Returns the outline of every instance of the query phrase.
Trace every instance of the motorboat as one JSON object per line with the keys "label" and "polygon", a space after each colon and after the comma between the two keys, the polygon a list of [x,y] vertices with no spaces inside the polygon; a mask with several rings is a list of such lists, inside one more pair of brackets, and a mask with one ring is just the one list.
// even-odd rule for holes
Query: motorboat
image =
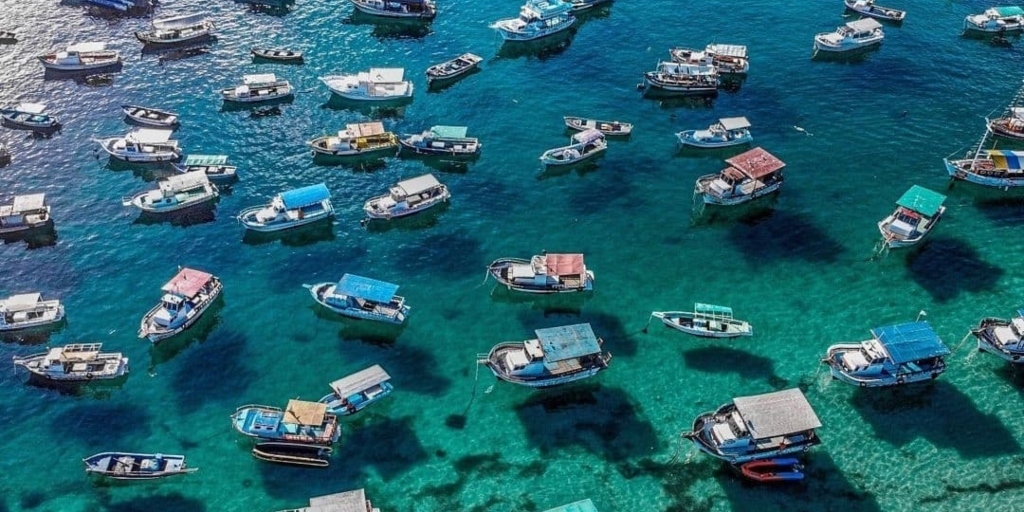
{"label": "motorboat", "polygon": [[369,219],[375,219],[388,220],[412,215],[447,202],[451,196],[447,186],[440,183],[431,173],[414,178],[401,181],[389,189],[388,193],[369,199],[364,205],[363,209]]}
{"label": "motorboat", "polygon": [[380,366],[375,365],[329,383],[333,393],[324,396],[318,401],[327,405],[329,412],[342,416],[354,414],[368,406],[386,397],[392,392],[393,388],[390,375]]}
{"label": "motorboat", "polygon": [[178,114],[174,112],[148,107],[133,105],[122,105],[122,111],[126,114],[127,118],[136,123],[149,126],[160,127],[170,127],[176,125],[179,120]]}
{"label": "motorboat", "polygon": [[504,41],[527,41],[542,38],[568,29],[575,23],[576,17],[570,12],[574,9],[572,4],[561,0],[528,0],[521,8],[518,18],[504,19],[493,23],[490,27],[497,30]]}
{"label": "motorboat", "polygon": [[900,23],[904,21],[907,12],[898,9],[876,5],[874,0],[844,0],[845,8],[851,11],[869,17],[891,22]]}
{"label": "motorboat", "polygon": [[220,90],[220,93],[225,102],[251,103],[269,101],[293,96],[293,88],[287,80],[282,80],[272,74],[265,74],[243,75],[243,85]]}
{"label": "motorboat", "polygon": [[488,354],[478,355],[478,362],[488,367],[496,377],[504,381],[533,388],[544,388],[573,382],[588,378],[607,368],[612,357],[610,353],[602,350],[603,341],[594,334],[590,324],[586,323],[535,330],[537,338],[524,341],[504,342],[494,346]]}
{"label": "motorboat", "polygon": [[691,312],[679,311],[652,312],[652,317],[660,319],[664,325],[688,334],[702,337],[721,338],[728,338],[744,336],[751,336],[753,332],[752,328],[748,322],[733,318],[733,310],[728,307],[707,304],[697,303]]}
{"label": "motorboat", "polygon": [[184,15],[153,19],[151,30],[134,32],[136,37],[145,44],[162,45],[181,44],[209,37],[212,33],[214,26],[213,22],[207,19],[204,13]]}
{"label": "motorboat", "polygon": [[161,162],[177,160],[182,155],[177,140],[171,140],[172,130],[168,129],[144,128],[137,128],[123,136],[94,139],[102,148],[106,152],[113,158],[129,162],[144,163]]}
{"label": "motorboat", "polygon": [[673,62],[699,66],[714,66],[718,73],[724,75],[746,75],[749,69],[749,62],[746,46],[740,45],[711,43],[702,50],[681,47],[669,49],[669,52]]}
{"label": "motorboat", "polygon": [[946,370],[945,356],[949,355],[950,351],[927,322],[920,321],[871,329],[872,338],[858,343],[841,343],[830,346],[822,362],[829,366],[833,378],[860,387],[877,387],[901,385],[935,379]]}
{"label": "motorboat", "polygon": [[203,172],[212,183],[219,184],[230,184],[238,179],[236,166],[229,164],[227,155],[215,155],[191,154],[186,156],[183,162],[179,164],[173,164],[175,169],[180,173],[199,172]]}
{"label": "motorboat", "polygon": [[437,11],[435,2],[431,0],[350,0],[355,8],[367,14],[378,16],[394,18],[433,19]]}
{"label": "motorboat", "polygon": [[382,122],[378,121],[361,123],[353,123],[347,124],[345,129],[338,131],[336,135],[327,135],[316,138],[308,142],[314,156],[318,155],[339,156],[356,156],[387,152],[396,152],[399,146],[398,138],[394,133],[386,130]]}
{"label": "motorboat", "polygon": [[284,62],[302,62],[304,58],[302,51],[295,51],[283,49],[251,48],[251,52],[254,57],[268,60]]}
{"label": "motorboat", "polygon": [[745,117],[720,118],[716,123],[711,124],[706,130],[687,130],[677,133],[677,139],[680,145],[702,148],[718,148],[752,143],[753,139],[750,130],[751,125]]}
{"label": "motorboat", "polygon": [[364,489],[355,490],[309,498],[309,507],[303,507],[295,509],[284,510],[279,512],[380,512],[380,508],[375,508],[367,498]]}
{"label": "motorboat", "polygon": [[452,157],[468,157],[477,155],[482,147],[478,139],[473,137],[467,137],[468,128],[463,126],[453,126],[437,125],[419,134],[407,135],[399,140],[403,149],[422,155],[436,155]]}
{"label": "motorboat", "polygon": [[784,181],[782,171],[786,164],[762,148],[758,147],[726,160],[729,167],[716,174],[704,175],[697,179],[695,186],[695,195],[700,195],[705,204],[724,205],[737,205],[776,192]]}
{"label": "motorboat", "polygon": [[572,135],[569,145],[547,150],[540,157],[540,161],[547,166],[570,165],[586,160],[603,152],[608,147],[604,134],[598,129],[588,129]]}
{"label": "motorboat", "polygon": [[815,36],[813,47],[815,53],[820,52],[838,53],[862,50],[880,45],[884,38],[884,32],[880,23],[872,18],[862,18],[839,27],[833,32],[820,33]]}
{"label": "motorboat", "polygon": [[404,298],[395,294],[399,285],[351,274],[345,274],[338,282],[324,282],[311,285],[305,285],[316,302],[335,313],[354,318],[379,321],[394,324],[401,324],[405,322],[410,309]]}
{"label": "motorboat", "polygon": [[973,154],[968,154],[964,159],[956,159],[944,158],[944,165],[951,178],[957,179],[984,186],[999,188],[1003,189],[1024,186],[1024,151],[991,149],[985,150],[979,145],[978,150]]}
{"label": "motorboat", "polygon": [[43,300],[40,293],[28,293],[9,296],[5,299],[0,300],[0,332],[4,332],[48,326],[64,320],[64,307],[58,299]]}
{"label": "motorboat", "polygon": [[920,186],[914,185],[897,200],[897,207],[894,212],[878,223],[879,230],[883,237],[883,242],[887,248],[909,247],[921,241],[941,218],[946,209],[943,205],[946,196]]}
{"label": "motorboat", "polygon": [[14,357],[14,365],[22,367],[29,371],[31,375],[45,380],[66,382],[114,379],[125,375],[129,372],[128,359],[118,352],[101,352],[102,343],[77,343],[49,349],[45,352],[22,357]]}
{"label": "motorboat", "polygon": [[284,230],[328,219],[334,215],[334,209],[330,200],[330,193],[325,184],[321,183],[283,192],[273,197],[268,205],[251,207],[241,211],[237,217],[240,223],[248,230],[259,232],[271,232]]}
{"label": "motorboat", "polygon": [[36,103],[27,103],[23,102],[6,108],[0,108],[0,118],[7,127],[46,131],[57,129],[60,126],[56,118],[45,112],[47,105]]}
{"label": "motorboat", "polygon": [[183,455],[152,454],[144,454],[124,452],[102,452],[83,459],[86,467],[86,472],[120,480],[147,480],[191,473],[197,471],[197,468],[188,468]]}
{"label": "motorboat", "polygon": [[500,283],[511,290],[537,294],[567,293],[593,290],[594,273],[585,266],[583,254],[545,253],[528,259],[505,257],[494,261],[488,267],[488,273]]}
{"label": "motorboat", "polygon": [[106,44],[101,42],[89,42],[70,45],[63,51],[42,55],[37,57],[45,68],[58,71],[77,71],[92,70],[117,66],[121,64],[121,58],[116,50],[106,50]]}
{"label": "motorboat", "polygon": [[585,131],[591,129],[596,129],[606,136],[619,136],[626,137],[632,134],[633,124],[619,121],[606,121],[573,116],[564,116],[563,119],[567,127],[573,130],[580,131]]}
{"label": "motorboat", "polygon": [[219,297],[223,287],[219,279],[211,274],[189,268],[181,268],[177,274],[160,289],[164,293],[159,303],[146,313],[142,319],[138,335],[142,338],[147,338],[154,344],[183,332],[197,322],[213,302]]}
{"label": "motorboat", "polygon": [[1017,316],[1009,320],[991,317],[983,319],[976,328],[971,328],[971,334],[976,338],[979,351],[988,352],[1014,365],[1024,363],[1024,349],[1024,310],[1018,310]]}
{"label": "motorboat", "polygon": [[211,183],[204,172],[198,171],[184,174],[173,175],[158,180],[156,189],[147,190],[122,199],[122,205],[135,207],[147,214],[165,214],[179,211],[198,206],[213,203],[219,196],[219,191],[215,185]]}
{"label": "motorboat", "polygon": [[716,66],[709,64],[694,64],[674,62],[659,62],[657,68],[653,71],[645,72],[643,86],[650,91],[656,91],[662,94],[679,95],[712,96],[716,95],[720,84],[720,76]]}
{"label": "motorboat", "polygon": [[340,438],[340,430],[338,426],[338,418],[335,414],[327,413],[327,404],[291,399],[284,410],[278,407],[262,405],[246,405],[238,408],[231,416],[233,428],[241,434],[262,440],[328,445],[332,444]]}
{"label": "motorboat", "polygon": [[483,59],[479,56],[472,53],[465,53],[455,58],[432,66],[425,70],[429,86],[435,83],[447,82],[454,79],[465,75],[478,68]]}
{"label": "motorboat", "polygon": [[1001,6],[989,8],[980,14],[967,15],[964,21],[964,30],[976,32],[993,32],[997,33],[1018,32],[1024,29],[1024,9],[1018,6]]}
{"label": "motorboat", "polygon": [[345,75],[330,75],[319,78],[333,93],[345,98],[358,101],[385,101],[406,99],[411,97],[414,89],[412,82],[404,79],[404,68],[372,68],[368,71]]}
{"label": "motorboat", "polygon": [[609,3],[613,0],[567,0],[572,6],[572,11],[575,12],[586,11],[599,5],[606,3]]}
{"label": "motorboat", "polygon": [[0,236],[8,236],[20,234],[36,229],[52,227],[53,221],[50,215],[50,206],[45,203],[45,193],[38,193],[15,196],[10,204],[0,204]]}

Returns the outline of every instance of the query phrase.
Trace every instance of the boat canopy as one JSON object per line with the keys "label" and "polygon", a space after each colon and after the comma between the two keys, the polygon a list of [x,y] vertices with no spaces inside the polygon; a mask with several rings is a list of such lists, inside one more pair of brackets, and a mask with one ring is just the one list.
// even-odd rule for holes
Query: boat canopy
{"label": "boat canopy", "polygon": [[4,300],[0,301],[0,310],[8,312],[16,312],[34,309],[41,300],[41,293],[31,293],[29,294],[20,294],[11,296]]}
{"label": "boat canopy", "polygon": [[468,130],[468,128],[463,126],[452,126],[438,125],[430,128],[430,132],[433,134],[434,138],[442,138],[459,139],[466,138]]}
{"label": "boat canopy", "polygon": [[866,33],[882,27],[882,26],[879,22],[872,18],[863,18],[855,21],[846,23],[847,27],[857,33]]}
{"label": "boat canopy", "polygon": [[752,127],[748,120],[744,117],[733,117],[731,118],[721,118],[719,122],[725,130],[735,130],[747,128]]}
{"label": "boat canopy", "polygon": [[205,14],[199,13],[195,14],[176,16],[153,20],[152,24],[154,28],[159,29],[166,30],[186,28],[196,26],[202,24],[206,18]]}
{"label": "boat canopy", "polygon": [[591,128],[577,133],[572,136],[573,142],[580,144],[588,144],[595,141],[603,139],[605,136],[601,131],[593,128]]}
{"label": "boat canopy", "polygon": [[263,74],[243,75],[243,83],[246,85],[269,84],[277,81],[276,75],[272,73],[266,73],[268,74]]}
{"label": "boat canopy", "polygon": [[544,353],[544,359],[546,363],[552,363],[560,361],[575,359],[585,356],[600,353],[601,349],[599,342],[589,323],[549,328],[539,329],[535,331]]}
{"label": "boat canopy", "polygon": [[375,122],[359,123],[347,124],[346,127],[347,135],[354,137],[365,137],[383,134],[385,132],[382,122],[376,121]]}
{"label": "boat canopy", "polygon": [[102,42],[85,42],[69,45],[66,49],[67,53],[77,52],[79,53],[96,52],[104,51],[106,48],[106,44]]}
{"label": "boat canopy", "polygon": [[172,134],[172,130],[166,129],[142,128],[138,128],[131,131],[125,138],[129,142],[145,144],[159,144],[167,142],[170,138]]}
{"label": "boat canopy", "polygon": [[562,276],[573,275],[582,275],[585,271],[584,258],[583,254],[568,254],[550,253],[545,255],[545,268],[548,275]]}
{"label": "boat canopy", "polygon": [[404,196],[415,195],[433,189],[441,185],[432,174],[428,174],[411,179],[398,182],[395,187]]}
{"label": "boat canopy", "polygon": [[701,303],[696,303],[694,309],[696,315],[710,316],[722,318],[732,318],[733,314],[732,308],[728,307],[714,305]]}
{"label": "boat canopy", "polygon": [[999,16],[1003,17],[1020,16],[1024,15],[1024,9],[1018,6],[1002,6],[992,8]]}
{"label": "boat canopy", "polygon": [[598,512],[598,511],[590,498],[564,505],[550,509],[544,512]]}
{"label": "boat canopy", "polygon": [[227,163],[228,155],[209,155],[193,154],[187,156],[183,164],[185,166],[219,165],[223,165]]}
{"label": "boat canopy", "polygon": [[366,510],[368,501],[366,498],[364,489],[358,489],[356,490],[309,498],[310,507],[299,509],[308,512],[316,511],[319,512],[362,512]]}
{"label": "boat canopy", "polygon": [[733,398],[737,411],[755,440],[764,439],[808,431],[821,427],[820,421],[801,390],[796,388],[759,395]]}
{"label": "boat canopy", "polygon": [[927,217],[933,217],[941,208],[946,196],[917,185],[913,185],[897,202],[898,205],[916,212]]}
{"label": "boat canopy", "polygon": [[14,107],[12,110],[19,112],[31,114],[40,114],[45,111],[46,105],[38,103],[31,103],[23,102]]}
{"label": "boat canopy", "polygon": [[762,148],[757,147],[734,157],[724,160],[731,166],[752,179],[758,179],[776,172],[784,168],[786,164]]}
{"label": "boat canopy", "polygon": [[719,44],[709,44],[705,49],[706,52],[711,53],[717,56],[725,56],[739,58],[743,58],[747,57],[747,47],[743,45]]}
{"label": "boat canopy", "polygon": [[399,286],[395,284],[346,273],[336,285],[334,293],[367,300],[380,303],[389,303],[394,297]]}
{"label": "boat canopy", "polygon": [[45,194],[43,193],[38,193],[36,194],[32,194],[17,196],[15,196],[11,210],[11,214],[41,210],[44,208]]}
{"label": "boat canopy", "polygon": [[993,162],[995,169],[1020,169],[1024,168],[1024,151],[996,150],[988,150],[987,155]]}
{"label": "boat canopy", "polygon": [[158,185],[160,190],[166,193],[174,193],[204,186],[209,183],[206,173],[200,170],[171,176],[159,180]]}
{"label": "boat canopy", "polygon": [[404,68],[372,68],[368,71],[372,82],[379,83],[395,83],[402,82],[404,77]]}
{"label": "boat canopy", "polygon": [[280,198],[286,209],[296,209],[314,204],[330,198],[330,193],[325,184],[321,183],[319,184],[304,187],[284,192],[280,194]]}
{"label": "boat canopy", "polygon": [[877,328],[871,330],[872,335],[883,345],[893,363],[898,364],[923,360],[950,354],[949,350],[941,341],[930,325],[926,322],[922,321]]}
{"label": "boat canopy", "polygon": [[326,404],[293,399],[288,402],[282,419],[282,423],[295,424],[309,426],[319,426],[323,424],[326,414]]}
{"label": "boat canopy", "polygon": [[174,277],[163,286],[161,290],[166,293],[170,293],[189,298],[195,297],[198,292],[202,290],[213,277],[211,274],[204,272],[188,268],[182,268]]}
{"label": "boat canopy", "polygon": [[342,398],[346,398],[356,393],[361,392],[388,381],[392,378],[380,365],[374,365],[370,367],[330,383],[330,386],[337,396]]}
{"label": "boat canopy", "polygon": [[570,11],[573,5],[568,2],[564,2],[560,0],[529,0],[523,7],[524,11],[526,9],[534,11],[540,18],[547,18],[562,13]]}

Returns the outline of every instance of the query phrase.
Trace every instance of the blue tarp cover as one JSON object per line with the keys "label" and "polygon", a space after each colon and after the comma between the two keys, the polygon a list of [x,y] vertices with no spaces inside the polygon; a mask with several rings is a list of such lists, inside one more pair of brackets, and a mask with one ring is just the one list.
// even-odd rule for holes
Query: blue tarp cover
{"label": "blue tarp cover", "polygon": [[355,275],[345,274],[338,283],[335,289],[335,293],[368,300],[381,303],[387,303],[391,301],[400,286],[393,284]]}
{"label": "blue tarp cover", "polygon": [[285,192],[280,194],[282,201],[287,209],[293,209],[311,205],[319,202],[330,197],[330,193],[325,184],[319,184],[300,188]]}
{"label": "blue tarp cover", "polygon": [[601,348],[590,324],[578,324],[535,330],[544,353],[544,361],[553,362],[577,358],[587,355],[601,353]]}
{"label": "blue tarp cover", "polygon": [[901,364],[941,356],[948,355],[950,352],[927,322],[912,322],[903,324],[877,328],[871,330],[873,336],[880,341],[895,364]]}

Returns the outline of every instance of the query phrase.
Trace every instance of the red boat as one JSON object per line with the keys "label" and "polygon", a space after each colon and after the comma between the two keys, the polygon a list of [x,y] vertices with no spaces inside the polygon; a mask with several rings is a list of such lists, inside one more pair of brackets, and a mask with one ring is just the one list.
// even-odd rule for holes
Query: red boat
{"label": "red boat", "polygon": [[756,460],[745,463],[739,466],[739,470],[743,476],[749,479],[760,482],[772,482],[795,481],[803,480],[805,475],[802,471],[803,466],[797,458],[772,458],[770,459]]}

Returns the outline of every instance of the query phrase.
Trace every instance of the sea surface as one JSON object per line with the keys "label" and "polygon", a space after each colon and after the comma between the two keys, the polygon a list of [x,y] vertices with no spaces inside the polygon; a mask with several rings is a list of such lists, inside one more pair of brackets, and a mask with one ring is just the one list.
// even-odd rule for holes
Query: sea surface
{"label": "sea surface", "polygon": [[[0,296],[35,291],[64,300],[69,321],[58,330],[3,338],[0,360],[74,342],[98,342],[131,358],[131,374],[120,384],[62,388],[34,385],[10,364],[0,369],[0,511],[271,511],[306,505],[308,497],[363,487],[382,511],[540,511],[587,497],[605,511],[776,510],[1010,510],[1024,501],[1024,374],[977,350],[966,334],[983,316],[1011,317],[1022,303],[1024,194],[949,183],[941,158],[963,153],[983,134],[984,116],[1002,111],[1021,86],[1022,40],[1007,48],[960,36],[963,17],[994,5],[988,1],[887,1],[910,12],[903,27],[888,26],[881,49],[848,62],[811,60],[812,36],[851,20],[839,0],[809,2],[620,0],[582,18],[572,33],[542,44],[503,45],[488,24],[518,14],[520,1],[439,0],[439,16],[431,24],[388,22],[357,14],[347,1],[298,0],[288,12],[259,12],[228,0],[166,0],[154,15],[206,12],[216,25],[216,42],[190,51],[145,54],[134,36],[151,18],[102,15],[65,0],[0,0],[0,30],[16,31],[19,43],[0,47],[0,103],[43,101],[64,125],[50,138],[2,128],[15,162],[0,170],[0,198],[45,191],[55,219],[54,234],[0,244]],[[802,388],[820,418],[823,444],[810,451],[804,486],[751,485],[679,439],[694,417],[734,398],[794,387]],[[151,222],[121,204],[121,198],[152,187],[166,169],[110,162],[91,138],[128,132],[119,107],[124,102],[178,110],[183,120],[175,135],[187,153],[228,154],[242,176],[210,212]],[[335,379],[376,363],[392,374],[395,393],[345,422],[329,469],[289,468],[257,461],[248,453],[252,442],[231,430],[229,416],[238,406],[320,398]],[[819,360],[831,343],[868,339],[871,328],[918,319],[928,320],[951,350],[948,372],[932,383],[900,389],[862,390],[831,380]],[[736,151],[679,152],[673,134],[739,114],[752,121],[755,142],[786,162],[786,183],[777,197],[736,209],[692,209],[692,185],[698,176],[719,171]],[[608,370],[584,383],[536,392],[497,381],[474,361],[497,342],[532,338],[534,329],[589,321],[614,357]],[[436,124],[465,125],[484,145],[480,159],[464,164],[391,157],[328,165],[312,160],[305,141],[374,118],[398,134],[417,133]],[[643,98],[636,83],[676,46],[702,47],[710,41],[749,46],[750,77],[711,101]],[[486,264],[497,258],[546,252],[583,252],[597,280],[589,298],[518,297],[484,280]],[[211,271],[225,283],[224,299],[186,334],[155,347],[135,336],[138,324],[180,265]],[[301,284],[338,279],[348,272],[398,283],[413,312],[401,330],[342,319],[319,309]],[[273,237],[245,237],[234,215],[287,189],[320,182],[329,186],[338,216],[331,226]],[[948,195],[946,216],[923,246],[879,255],[877,223],[915,183]],[[384,225],[362,225],[362,203],[399,180],[430,172],[451,188],[452,200],[440,212]],[[184,453],[198,473],[150,483],[117,484],[88,478],[80,459],[109,450]],[[623,120],[637,125],[630,140],[613,140],[597,162],[565,171],[541,170],[538,155],[569,140],[562,115]],[[332,99],[319,75],[403,66],[417,89],[406,106],[363,106]],[[732,341],[702,340],[647,323],[652,310],[689,310],[696,301],[726,305],[754,326],[755,336]],[[121,72],[75,80],[48,77],[33,56],[94,39],[107,42],[125,57]],[[288,79],[297,89],[294,101],[270,107],[226,109],[216,91],[263,71]],[[479,72],[439,91],[427,91],[424,69],[469,50],[485,58]],[[305,65],[253,63],[248,50],[255,45],[303,50]]]}

